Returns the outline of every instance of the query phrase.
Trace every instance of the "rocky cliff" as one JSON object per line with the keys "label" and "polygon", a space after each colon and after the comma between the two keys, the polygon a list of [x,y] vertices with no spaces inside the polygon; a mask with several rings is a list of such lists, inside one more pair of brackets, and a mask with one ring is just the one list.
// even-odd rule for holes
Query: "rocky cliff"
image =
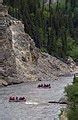
{"label": "rocky cliff", "polygon": [[10,21],[8,19],[8,14],[7,7],[6,7],[1,4],[2,2],[2,0],[0,2],[0,79],[2,82],[2,78],[3,79],[7,81],[9,79],[8,76],[13,77],[14,75],[15,73],[16,75],[16,71],[15,58],[12,46],[12,33],[9,26],[10,26]]}
{"label": "rocky cliff", "polygon": [[40,52],[40,50],[36,48],[34,43],[30,36],[24,32],[24,27],[22,23],[20,22],[22,21],[15,20],[11,20],[11,24],[10,29],[12,32],[12,36],[13,48],[15,56],[16,62],[16,67],[19,80],[25,81],[29,80],[33,81],[38,80],[52,80],[57,79],[58,76],[61,75],[69,73],[72,69],[71,70],[69,66],[58,59],[49,55],[48,53],[44,53]]}
{"label": "rocky cliff", "polygon": [[70,72],[72,70],[69,66],[58,59],[49,55],[48,53],[44,53],[40,52],[40,50],[35,47],[35,43],[34,42],[29,35],[24,32],[24,26],[21,21],[19,21],[15,19],[8,15],[7,8],[1,4],[0,5],[0,76],[1,84],[3,84],[5,83],[1,81],[8,81],[5,84],[9,83],[9,84],[14,83],[24,82],[28,81],[45,80],[52,80],[57,79],[59,75],[65,74]]}

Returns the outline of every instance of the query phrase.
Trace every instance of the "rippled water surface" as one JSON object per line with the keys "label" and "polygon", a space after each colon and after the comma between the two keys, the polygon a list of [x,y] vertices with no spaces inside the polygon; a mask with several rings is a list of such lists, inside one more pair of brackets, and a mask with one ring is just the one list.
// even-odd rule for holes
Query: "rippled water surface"
{"label": "rippled water surface", "polygon": [[[66,107],[65,105],[53,104],[48,104],[48,101],[52,100],[59,101],[60,98],[64,96],[64,88],[66,85],[71,83],[73,77],[63,77],[56,81],[46,81],[45,83],[48,84],[50,83],[51,85],[51,89],[38,89],[37,86],[39,84],[44,83],[44,82],[45,81],[25,83],[19,85],[15,85],[2,88],[0,88],[0,120],[59,120],[58,116],[60,112],[60,109]],[[27,97],[27,102],[13,103],[14,102],[9,103],[8,100],[10,96],[23,96]]]}

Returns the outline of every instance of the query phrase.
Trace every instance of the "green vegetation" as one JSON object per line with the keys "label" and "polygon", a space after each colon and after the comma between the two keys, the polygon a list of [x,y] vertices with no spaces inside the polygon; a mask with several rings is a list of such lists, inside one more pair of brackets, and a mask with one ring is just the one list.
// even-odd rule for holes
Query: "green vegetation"
{"label": "green vegetation", "polygon": [[69,86],[65,88],[65,92],[66,91],[69,103],[70,103],[68,113],[68,120],[78,120],[78,77],[75,77],[74,75],[73,84],[74,85],[69,85]]}
{"label": "green vegetation", "polygon": [[9,8],[9,14],[10,14],[14,17],[23,21],[25,29],[25,33],[26,32],[33,38],[36,45],[39,48],[43,51],[45,51],[52,55],[56,56],[57,57],[63,58],[63,59],[67,57],[68,56],[70,56],[76,60],[78,57],[78,0],[57,0],[57,2],[55,3],[51,3],[51,0],[49,0],[49,4],[47,5],[45,5],[45,0],[4,0],[4,4],[6,4]]}

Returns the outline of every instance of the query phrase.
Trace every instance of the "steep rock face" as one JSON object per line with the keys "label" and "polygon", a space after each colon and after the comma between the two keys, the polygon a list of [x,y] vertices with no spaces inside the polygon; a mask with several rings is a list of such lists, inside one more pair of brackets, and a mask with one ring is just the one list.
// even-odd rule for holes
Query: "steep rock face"
{"label": "steep rock face", "polygon": [[[40,50],[39,49],[35,47],[35,44],[29,35],[24,32],[24,26],[21,21],[19,21],[14,18],[13,18],[10,16],[8,14],[7,8],[1,4],[0,5],[0,85],[5,84],[6,86],[8,82],[9,84],[13,83],[16,83],[29,81],[44,80],[52,80],[57,79],[59,75],[61,75],[69,73],[71,71],[72,71],[72,67],[70,70],[70,67],[69,66],[58,59],[49,55],[50,54],[40,52]],[[3,2],[0,0],[0,4],[1,3]]]}
{"label": "steep rock face", "polygon": [[72,69],[69,68],[69,66],[58,59],[49,55],[48,53],[41,53],[39,49],[36,48],[34,43],[30,36],[24,32],[24,28],[23,24],[19,21],[15,20],[11,20],[12,25],[10,27],[11,32],[12,30],[12,34],[13,48],[16,60],[16,67],[19,80],[25,81],[30,80],[34,81],[37,80],[52,80],[57,79],[58,76],[61,75],[69,73]]}
{"label": "steep rock face", "polygon": [[30,81],[29,80],[33,81],[38,80],[38,78],[36,72],[36,64],[38,57],[37,47],[36,49],[35,46],[35,45],[33,41],[29,35],[24,32],[24,28],[23,24],[19,21],[15,21],[11,20],[11,24],[12,24],[10,27],[11,32],[12,30],[12,34],[13,48],[16,60],[16,65],[18,80],[21,81],[28,81],[26,80]]}
{"label": "steep rock face", "polygon": [[[9,78],[7,77],[11,76],[9,77],[13,77],[16,71],[15,58],[12,46],[12,34],[9,28],[9,22],[11,21],[8,21],[8,16],[7,18],[8,13],[7,8],[1,4],[0,4],[0,79],[3,79],[7,81]],[[2,1],[0,1],[0,3],[2,3]]]}

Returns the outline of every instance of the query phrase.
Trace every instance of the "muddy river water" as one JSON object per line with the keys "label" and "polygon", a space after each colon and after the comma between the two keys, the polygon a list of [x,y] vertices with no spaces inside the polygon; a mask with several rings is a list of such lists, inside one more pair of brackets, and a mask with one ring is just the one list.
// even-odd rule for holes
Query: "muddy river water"
{"label": "muddy river water", "polygon": [[[13,85],[6,87],[0,88],[0,120],[59,120],[59,119],[58,115],[60,114],[60,110],[65,107],[66,107],[66,105],[54,104],[49,104],[48,101],[59,101],[60,99],[60,98],[64,97],[64,87],[68,85],[69,84],[71,84],[73,80],[73,76],[69,77],[62,77],[58,79],[60,80],[50,81],[45,81],[30,82],[24,83],[17,85]],[[27,97],[27,102],[22,102],[18,103],[8,102],[8,100],[10,96],[23,96]],[[51,89],[41,89],[37,88],[38,84],[42,84],[41,83],[51,84]]]}

